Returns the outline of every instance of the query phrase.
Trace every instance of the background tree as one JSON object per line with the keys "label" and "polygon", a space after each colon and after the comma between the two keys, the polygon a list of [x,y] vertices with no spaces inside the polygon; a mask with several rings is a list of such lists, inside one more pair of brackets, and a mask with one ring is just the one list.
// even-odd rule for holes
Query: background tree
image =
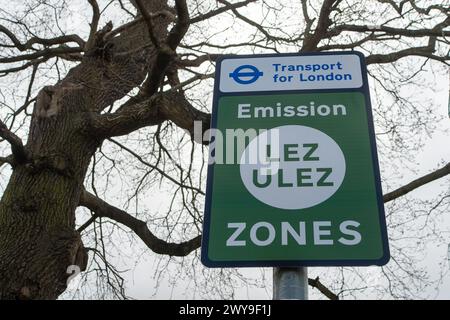
{"label": "background tree", "polygon": [[184,276],[197,295],[231,298],[239,285],[265,286],[268,279],[264,270],[256,277],[236,269],[207,270],[200,267],[198,261],[204,195],[207,148],[192,140],[194,120],[203,121],[205,131],[209,125],[214,61],[219,54],[358,50],[365,53],[371,79],[374,112],[383,177],[387,215],[392,255],[391,263],[381,268],[317,268],[309,284],[330,299],[352,296],[413,297],[440,279],[429,279],[421,262],[427,242],[445,243],[440,214],[448,210],[450,196],[448,181],[426,198],[406,197],[408,192],[450,174],[450,164],[436,159],[436,169],[426,168],[429,173],[401,186],[401,174],[420,168],[413,156],[424,146],[426,134],[436,132],[441,104],[418,97],[432,97],[433,80],[423,74],[432,68],[437,77],[447,72],[449,57],[449,1],[379,0],[354,1],[346,0],[302,1],[272,0],[218,1],[114,0],[61,1],[53,0],[29,0],[18,3],[0,0],[1,151],[5,154],[0,160],[3,194],[0,204],[0,298],[55,299],[65,290],[69,266],[78,265],[84,272],[85,283],[77,293],[86,297],[126,297],[122,274],[110,261],[137,260],[133,247],[145,247],[158,255],[154,271],[158,277],[170,271],[175,282]]}

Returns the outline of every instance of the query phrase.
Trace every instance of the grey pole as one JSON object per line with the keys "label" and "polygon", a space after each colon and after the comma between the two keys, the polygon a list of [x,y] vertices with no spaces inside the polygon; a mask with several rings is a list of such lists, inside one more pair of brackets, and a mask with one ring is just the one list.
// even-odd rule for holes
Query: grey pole
{"label": "grey pole", "polygon": [[273,300],[308,300],[308,286],[307,267],[277,267],[273,269]]}

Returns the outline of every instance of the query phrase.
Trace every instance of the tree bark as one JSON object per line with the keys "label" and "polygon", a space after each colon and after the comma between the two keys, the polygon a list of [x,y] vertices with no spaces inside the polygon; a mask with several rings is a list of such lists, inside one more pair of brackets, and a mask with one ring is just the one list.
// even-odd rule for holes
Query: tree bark
{"label": "tree bark", "polygon": [[[87,256],[80,236],[75,229],[75,210],[78,205],[90,159],[102,142],[102,138],[97,137],[88,130],[89,119],[125,95],[144,80],[146,75],[155,66],[156,50],[150,40],[147,27],[142,21],[107,41],[104,36],[113,27],[109,24],[97,33],[93,44],[88,49],[79,65],[70,70],[66,78],[55,85],[42,88],[34,107],[26,148],[30,158],[15,165],[10,180],[0,203],[0,299],[55,299],[66,289],[66,280],[71,275],[65,272],[70,265],[78,265],[83,271],[87,263]],[[163,15],[155,19],[155,34],[159,37],[166,36],[169,19]],[[147,8],[151,13],[167,9],[166,1],[147,1]]]}
{"label": "tree bark", "polygon": [[48,99],[42,94],[35,107],[27,147],[31,155],[30,161],[16,165],[0,204],[0,298],[7,299],[55,299],[65,288],[65,283],[68,276],[66,270],[69,265],[77,265],[84,271],[87,260],[79,234],[75,230],[75,212],[84,179],[91,157],[100,142],[83,133],[79,109],[85,107],[87,102],[77,97],[85,92],[69,91],[64,89],[68,82],[64,82],[53,88],[52,98]]}

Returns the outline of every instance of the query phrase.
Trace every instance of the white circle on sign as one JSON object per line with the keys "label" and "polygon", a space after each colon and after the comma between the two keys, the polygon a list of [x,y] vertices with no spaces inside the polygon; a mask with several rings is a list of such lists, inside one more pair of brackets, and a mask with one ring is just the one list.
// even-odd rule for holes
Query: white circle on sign
{"label": "white circle on sign", "polygon": [[251,141],[242,154],[240,160],[240,173],[242,181],[249,192],[256,198],[262,202],[273,207],[292,210],[312,207],[326,201],[338,190],[344,179],[346,168],[345,158],[338,144],[326,134],[314,128],[298,125],[287,125],[270,129],[260,134]]}

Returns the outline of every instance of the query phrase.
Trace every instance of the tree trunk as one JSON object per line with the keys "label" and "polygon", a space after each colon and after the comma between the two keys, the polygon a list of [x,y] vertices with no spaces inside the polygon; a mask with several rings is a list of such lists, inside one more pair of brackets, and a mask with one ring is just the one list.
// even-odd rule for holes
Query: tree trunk
{"label": "tree trunk", "polygon": [[[75,210],[78,205],[84,179],[92,156],[102,141],[89,133],[87,126],[90,114],[99,112],[127,94],[132,89],[141,83],[155,62],[155,48],[149,41],[148,27],[142,21],[124,31],[118,36],[104,43],[103,36],[113,27],[109,24],[97,34],[93,47],[86,52],[83,61],[69,72],[65,79],[55,85],[43,88],[40,92],[34,108],[26,149],[30,158],[15,165],[10,180],[0,203],[0,299],[55,299],[66,289],[67,269],[70,265],[77,265],[84,271],[87,261],[87,256],[79,234],[75,229]],[[164,38],[170,20],[162,16],[155,19],[155,34]],[[146,2],[147,10],[154,12],[168,9],[165,0]]]}
{"label": "tree trunk", "polygon": [[[55,86],[44,88],[39,94],[34,109],[26,148],[30,158],[18,164],[13,168],[13,172],[0,204],[0,298],[25,298],[54,299],[65,290],[68,266],[77,265],[84,270],[87,260],[79,234],[75,230],[75,212],[90,159],[100,142],[89,135],[85,129],[83,120],[86,113],[95,103],[99,96],[93,94],[93,90],[81,84],[95,80],[87,76],[90,69],[98,70],[102,59],[91,57],[70,71],[66,78]],[[78,76],[84,74],[84,79]]]}
{"label": "tree trunk", "polygon": [[87,260],[79,234],[75,230],[75,210],[77,206],[83,182],[90,159],[99,142],[82,133],[79,109],[83,104],[76,106],[76,90],[72,92],[64,92],[65,97],[58,97],[64,89],[65,83],[55,88],[47,104],[43,103],[45,98],[42,94],[35,107],[27,148],[31,154],[31,160],[16,165],[0,204],[0,298],[7,299],[23,298],[54,299],[66,288],[67,271],[68,265],[77,265],[84,271]]}

